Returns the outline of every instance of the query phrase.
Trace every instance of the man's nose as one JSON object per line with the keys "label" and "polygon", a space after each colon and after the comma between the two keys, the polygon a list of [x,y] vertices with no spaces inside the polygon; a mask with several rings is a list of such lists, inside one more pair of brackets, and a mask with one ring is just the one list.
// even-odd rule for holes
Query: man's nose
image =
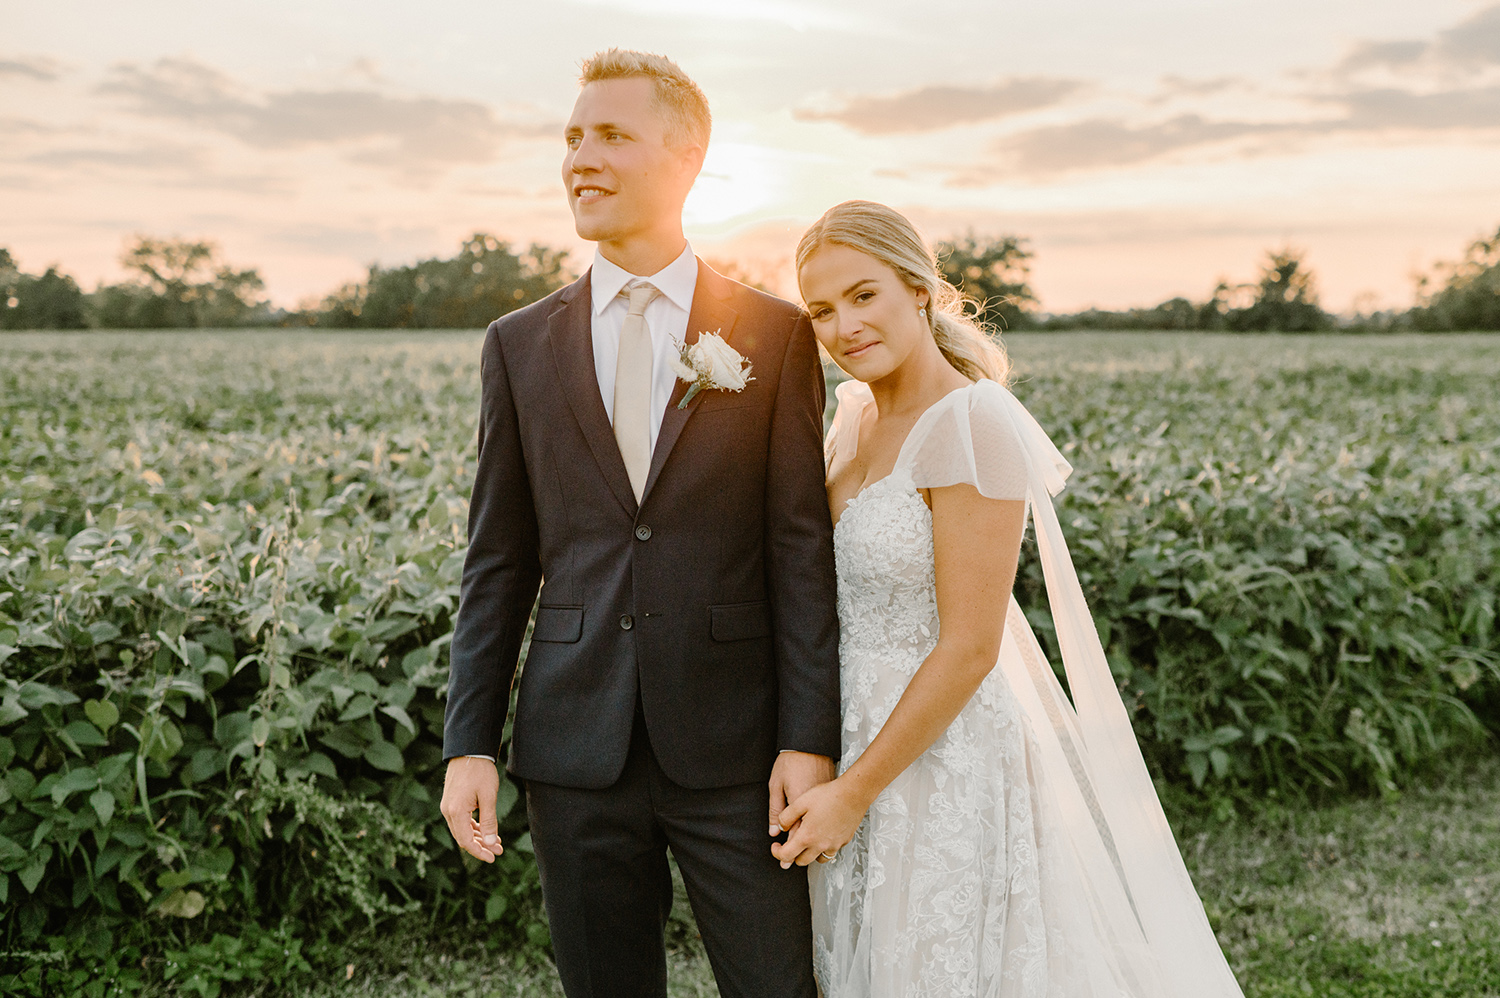
{"label": "man's nose", "polygon": [[598,172],[601,166],[598,155],[599,149],[599,144],[585,137],[576,148],[570,151],[569,166],[570,171],[576,174],[581,174],[591,172]]}

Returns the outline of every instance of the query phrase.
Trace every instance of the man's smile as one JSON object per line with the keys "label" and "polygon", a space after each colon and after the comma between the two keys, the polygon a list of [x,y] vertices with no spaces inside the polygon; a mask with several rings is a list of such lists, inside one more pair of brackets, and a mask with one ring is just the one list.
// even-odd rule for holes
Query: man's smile
{"label": "man's smile", "polygon": [[581,185],[574,188],[574,196],[580,204],[591,204],[614,194],[614,192],[594,185]]}

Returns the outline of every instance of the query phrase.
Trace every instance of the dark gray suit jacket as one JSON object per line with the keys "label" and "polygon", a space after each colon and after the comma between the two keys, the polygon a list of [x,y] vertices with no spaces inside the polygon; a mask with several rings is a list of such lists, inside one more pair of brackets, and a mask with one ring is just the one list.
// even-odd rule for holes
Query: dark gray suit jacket
{"label": "dark gray suit jacket", "polygon": [[821,441],[825,386],[809,321],[794,305],[725,279],[700,262],[687,339],[716,330],[753,364],[754,378],[740,394],[708,389],[678,410],[686,385],[679,381],[660,428],[642,501],[637,505],[600,396],[592,353],[590,276],[489,326],[482,353],[482,409],[461,602],[453,641],[443,755],[497,753],[528,616],[541,583],[540,603],[519,690],[508,769],[523,779],[581,788],[609,787],[623,770],[639,696],[653,750],[668,777],[688,788],[722,787],[765,779],[779,748],[840,756],[838,646],[831,522],[825,493]]}

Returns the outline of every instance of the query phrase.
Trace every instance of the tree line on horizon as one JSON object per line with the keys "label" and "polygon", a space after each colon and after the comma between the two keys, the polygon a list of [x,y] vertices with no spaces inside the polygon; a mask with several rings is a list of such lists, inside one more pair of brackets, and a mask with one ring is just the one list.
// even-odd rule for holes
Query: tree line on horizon
{"label": "tree line on horizon", "polygon": [[[494,318],[543,298],[575,278],[568,252],[533,243],[523,250],[491,234],[478,231],[462,243],[456,256],[387,267],[372,262],[365,276],[295,310],[276,309],[264,296],[265,283],[257,268],[238,269],[222,260],[213,242],[137,236],[120,257],[127,279],[85,292],[74,278],[52,266],[39,276],[23,272],[8,250],[0,247],[0,329],[139,329],[248,327],[365,328],[483,328]],[[1114,311],[1093,308],[1070,314],[1045,314],[1029,282],[1033,253],[1025,236],[969,234],[936,244],[943,275],[962,291],[980,318],[998,329],[1038,329],[1326,332],[1331,330],[1416,331],[1500,330],[1500,231],[1470,245],[1461,261],[1444,263],[1419,278],[1413,307],[1340,318],[1321,309],[1314,274],[1299,251],[1289,248],[1268,251],[1258,281],[1234,284],[1222,280],[1202,302],[1176,296],[1155,306]],[[729,276],[764,287],[733,262],[712,262]]]}
{"label": "tree line on horizon", "polygon": [[1234,284],[1221,280],[1204,301],[1177,296],[1149,308],[1118,310],[1088,309],[1074,313],[1046,314],[1029,285],[1029,262],[1033,255],[1024,238],[1012,236],[990,238],[973,235],[938,244],[939,263],[945,277],[974,302],[980,318],[1001,329],[1150,331],[1154,330],[1313,333],[1335,331],[1500,331],[1500,227],[1492,236],[1472,242],[1461,261],[1438,263],[1431,275],[1419,275],[1414,306],[1346,317],[1327,313],[1320,305],[1314,272],[1306,266],[1303,252],[1290,248],[1268,250],[1258,281]]}

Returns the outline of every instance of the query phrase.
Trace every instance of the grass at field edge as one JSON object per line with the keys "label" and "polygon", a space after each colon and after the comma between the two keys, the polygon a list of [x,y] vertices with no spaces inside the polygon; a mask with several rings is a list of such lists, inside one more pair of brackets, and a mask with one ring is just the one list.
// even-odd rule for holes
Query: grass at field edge
{"label": "grass at field edge", "polygon": [[[1346,998],[1500,998],[1500,756],[1469,763],[1446,777],[1387,800],[1367,799],[1309,808],[1265,807],[1258,813],[1225,821],[1199,816],[1177,822],[1180,843],[1205,907],[1248,998],[1286,998],[1307,995]],[[529,966],[479,943],[461,945],[400,928],[394,934],[361,942],[351,953],[352,970],[303,991],[307,998],[395,998],[399,996],[558,998],[562,993],[550,966]],[[669,952],[669,993],[674,998],[718,995],[680,892],[673,925],[682,941]]]}

